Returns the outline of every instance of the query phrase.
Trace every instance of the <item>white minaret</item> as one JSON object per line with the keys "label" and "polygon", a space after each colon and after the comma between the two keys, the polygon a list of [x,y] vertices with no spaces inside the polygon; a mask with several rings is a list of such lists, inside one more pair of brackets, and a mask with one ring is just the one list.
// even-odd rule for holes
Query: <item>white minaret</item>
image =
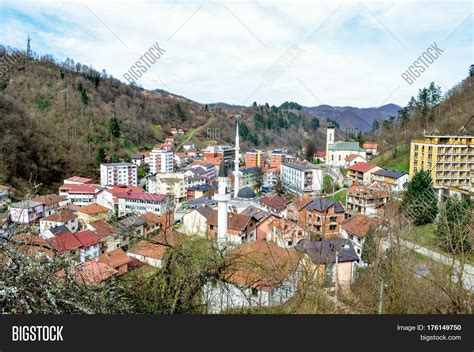
{"label": "white minaret", "polygon": [[237,119],[236,130],[235,153],[235,160],[234,164],[235,168],[234,173],[234,197],[237,197],[239,191],[240,181],[240,173],[239,168],[240,156],[239,135],[239,124]]}
{"label": "white minaret", "polygon": [[223,157],[221,163],[219,170],[218,179],[218,193],[214,195],[214,200],[218,201],[218,223],[217,221],[218,231],[217,238],[218,242],[223,242],[227,240],[228,226],[228,202],[230,201],[231,197],[230,193],[226,193],[229,187],[229,179],[224,159]]}
{"label": "white minaret", "polygon": [[326,164],[330,164],[329,146],[334,144],[335,132],[335,127],[331,125],[328,125],[327,128],[327,132],[326,151]]}

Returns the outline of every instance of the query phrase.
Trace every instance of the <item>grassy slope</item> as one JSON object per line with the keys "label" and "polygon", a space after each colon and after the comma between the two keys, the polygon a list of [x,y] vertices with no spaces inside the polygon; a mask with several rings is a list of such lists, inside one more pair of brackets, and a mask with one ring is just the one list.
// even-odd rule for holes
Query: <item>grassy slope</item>
{"label": "grassy slope", "polygon": [[380,155],[373,158],[370,162],[375,164],[386,169],[391,169],[408,173],[409,171],[409,146],[398,146],[396,154],[394,158],[393,151],[388,151]]}

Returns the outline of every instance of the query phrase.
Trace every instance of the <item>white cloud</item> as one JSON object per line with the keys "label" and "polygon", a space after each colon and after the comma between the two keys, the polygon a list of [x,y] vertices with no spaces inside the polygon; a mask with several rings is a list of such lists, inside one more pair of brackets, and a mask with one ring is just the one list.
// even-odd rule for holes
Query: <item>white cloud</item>
{"label": "white cloud", "polygon": [[[449,88],[465,76],[472,61],[472,18],[462,23],[472,11],[471,2],[460,2],[455,6],[450,3],[412,2],[383,3],[376,1],[368,1],[361,4],[355,1],[333,2],[221,2],[193,1],[177,4],[170,2],[116,2],[108,1],[58,2],[5,2],[1,6],[9,10],[2,20],[4,31],[1,44],[24,48],[26,35],[33,35],[32,48],[41,54],[50,53],[61,59],[69,57],[82,63],[89,64],[100,70],[104,68],[118,79],[156,41],[166,52],[137,83],[149,89],[160,88],[203,102],[223,101],[236,104],[249,104],[255,100],[275,104],[291,99],[306,105],[319,105],[318,98],[326,104],[337,105],[374,106],[391,102],[403,104],[423,86],[433,80]],[[445,52],[420,79],[410,86],[399,76],[435,40]],[[287,49],[293,42],[306,51],[271,87],[265,83],[262,75]],[[448,41],[444,39],[454,32]],[[312,40],[306,41],[313,32]]]}

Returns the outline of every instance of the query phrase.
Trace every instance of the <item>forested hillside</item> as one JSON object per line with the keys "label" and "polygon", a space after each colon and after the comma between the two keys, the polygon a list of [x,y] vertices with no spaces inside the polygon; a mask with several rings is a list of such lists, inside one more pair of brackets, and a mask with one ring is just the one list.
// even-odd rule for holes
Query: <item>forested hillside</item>
{"label": "forested hillside", "polygon": [[459,135],[457,134],[474,135],[474,118],[470,118],[474,115],[474,66],[471,66],[466,78],[447,92],[443,92],[441,88],[432,82],[429,87],[420,89],[417,96],[411,98],[407,105],[399,110],[397,115],[381,123],[375,122],[370,133],[367,134],[366,138],[378,141],[381,149],[382,155],[375,160],[380,166],[391,167],[402,165],[402,171],[408,167],[409,150],[410,140],[414,138],[421,138],[424,131],[437,134]]}
{"label": "forested hillside", "polygon": [[[8,72],[0,77],[0,159],[0,183],[6,183],[21,188],[30,182],[41,184],[46,188],[52,188],[65,177],[75,174],[97,178],[99,161],[106,152],[112,161],[125,159],[130,153],[150,149],[169,135],[172,127],[184,128],[186,133],[181,139],[192,139],[199,147],[208,144],[233,142],[236,114],[242,120],[243,148],[286,148],[297,154],[309,139],[314,140],[322,147],[324,143],[324,131],[318,130],[319,120],[314,120],[311,113],[302,111],[298,104],[283,104],[281,108],[266,104],[247,107],[204,105],[159,89],[149,92],[139,87],[129,86],[112,77],[105,71],[99,72],[93,68],[69,59],[59,63],[52,56],[27,56],[22,52],[0,47],[0,59],[6,58]],[[301,137],[306,129],[305,139]],[[321,127],[327,122],[321,121]]]}

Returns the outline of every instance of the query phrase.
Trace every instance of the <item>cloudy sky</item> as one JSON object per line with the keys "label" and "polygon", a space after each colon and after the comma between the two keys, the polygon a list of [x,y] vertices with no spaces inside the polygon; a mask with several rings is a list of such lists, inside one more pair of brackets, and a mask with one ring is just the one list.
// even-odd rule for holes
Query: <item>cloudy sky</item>
{"label": "cloudy sky", "polygon": [[[164,89],[202,103],[219,102],[248,105],[254,101],[279,105],[288,99],[310,107],[322,104],[367,107],[392,103],[403,105],[421,88],[434,81],[445,91],[467,76],[469,65],[473,63],[473,6],[471,1],[456,2],[408,1],[387,2],[321,1],[256,1],[218,2],[196,1],[173,2],[157,1],[99,1],[63,2],[37,1],[31,2],[2,0],[0,4],[1,45],[25,49],[27,36],[32,37],[32,49],[39,54],[51,54],[61,61],[68,57],[106,72],[124,81],[123,74],[156,42],[165,52],[136,83],[148,89]],[[443,53],[411,86],[400,76],[434,41]]]}

